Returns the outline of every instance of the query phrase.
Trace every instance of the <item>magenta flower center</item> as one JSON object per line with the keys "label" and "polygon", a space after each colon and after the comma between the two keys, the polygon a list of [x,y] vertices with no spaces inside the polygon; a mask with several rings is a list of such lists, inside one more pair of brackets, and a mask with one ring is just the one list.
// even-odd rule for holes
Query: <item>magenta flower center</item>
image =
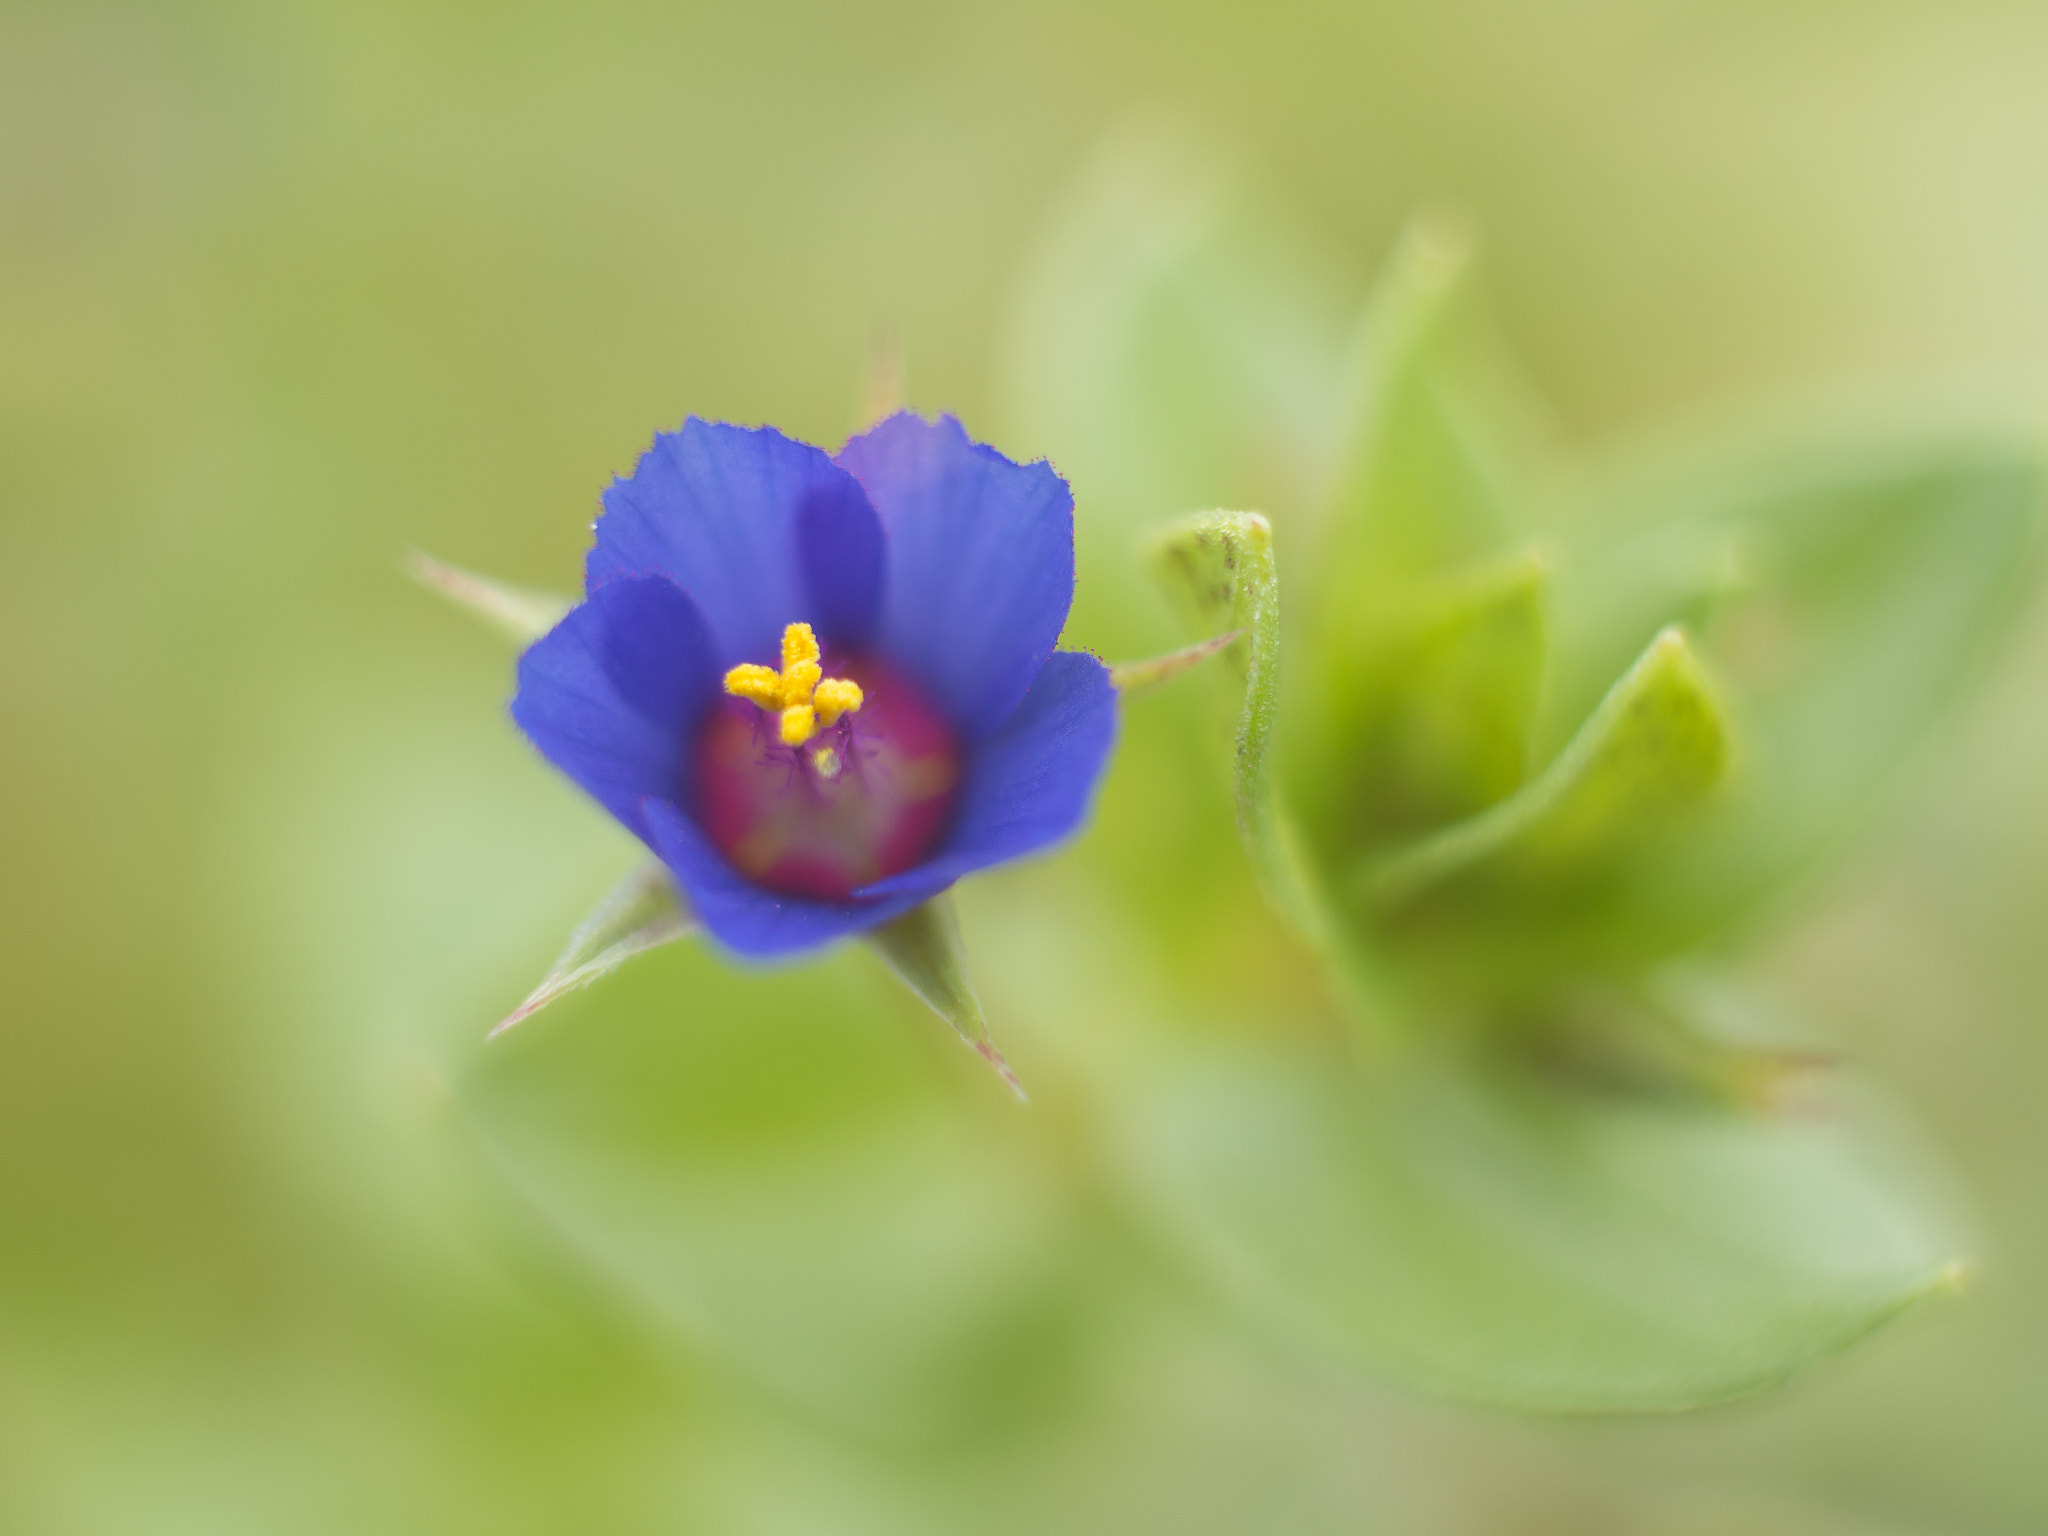
{"label": "magenta flower center", "polygon": [[[709,710],[695,746],[698,821],[708,837],[742,875],[767,889],[813,899],[843,900],[855,890],[913,867],[928,855],[949,822],[960,778],[959,754],[949,728],[911,683],[875,659],[835,656],[822,685],[814,643],[792,663],[786,640],[784,678],[797,666],[797,690],[818,689],[815,715],[785,683],[779,697],[767,682],[778,675],[766,667],[736,668],[728,677],[728,694]],[[854,701],[836,709],[822,706],[825,697]],[[787,717],[791,708],[803,709],[805,717]]]}

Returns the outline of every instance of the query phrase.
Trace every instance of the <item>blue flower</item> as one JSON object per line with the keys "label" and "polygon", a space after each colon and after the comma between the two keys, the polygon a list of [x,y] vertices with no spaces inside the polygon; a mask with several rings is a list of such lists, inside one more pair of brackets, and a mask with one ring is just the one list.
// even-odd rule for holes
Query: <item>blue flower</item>
{"label": "blue flower", "polygon": [[957,421],[902,413],[848,442],[836,457],[774,431],[687,420],[606,491],[586,567],[586,598],[520,658],[513,717],[536,746],[665,862],[708,931],[734,952],[763,957],[805,949],[895,918],[971,872],[1051,845],[1082,823],[1116,735],[1115,694],[1106,668],[1093,657],[1053,649],[1071,606],[1074,564],[1071,492],[1046,463],[1021,465],[970,439]]}

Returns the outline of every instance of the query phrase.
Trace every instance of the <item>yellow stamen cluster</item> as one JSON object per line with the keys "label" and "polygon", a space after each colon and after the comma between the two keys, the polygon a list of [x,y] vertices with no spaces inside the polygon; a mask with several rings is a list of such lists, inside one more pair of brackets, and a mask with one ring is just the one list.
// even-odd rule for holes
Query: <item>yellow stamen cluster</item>
{"label": "yellow stamen cluster", "polygon": [[763,709],[779,713],[779,734],[783,744],[797,748],[808,742],[818,729],[833,726],[842,715],[860,710],[864,693],[851,679],[823,678],[818,641],[808,623],[791,623],[784,630],[780,673],[764,665],[750,663],[736,666],[727,673],[723,684],[728,694],[750,700]]}

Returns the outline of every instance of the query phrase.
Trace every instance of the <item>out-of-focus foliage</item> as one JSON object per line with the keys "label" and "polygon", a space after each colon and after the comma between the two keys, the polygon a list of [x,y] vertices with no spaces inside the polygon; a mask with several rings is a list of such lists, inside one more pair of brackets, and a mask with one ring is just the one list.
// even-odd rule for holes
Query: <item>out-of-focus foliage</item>
{"label": "out-of-focus foliage", "polygon": [[[1061,857],[978,883],[959,902],[995,1037],[1034,1094],[1020,1111],[969,1052],[858,948],[817,966],[738,972],[672,943],[488,1046],[578,919],[636,855],[517,743],[505,656],[395,576],[408,547],[543,590],[573,588],[596,491],[688,411],[836,440],[873,335],[892,331],[913,405],[964,419],[1020,457],[1051,453],[1080,495],[1080,600],[1068,644],[1154,656],[1182,641],[1143,563],[1147,538],[1208,506],[1270,512],[1287,623],[1300,623],[1312,519],[1348,404],[1359,302],[1409,210],[1440,192],[1484,225],[1490,298],[1576,448],[1795,380],[1878,370],[1908,378],[1900,421],[1986,399],[2029,419],[2048,400],[2042,17],[2000,1],[1572,6],[594,6],[77,0],[0,8],[0,1528],[55,1536],[203,1532],[1393,1532],[1910,1536],[2035,1530],[2048,1515],[2036,1442],[2048,1374],[2048,639],[2037,608],[1989,692],[1947,719],[1922,794],[1770,928],[1754,979],[1807,1025],[1795,1053],[1846,1049],[1913,1097],[1978,1207],[1973,1279],[1785,1392],[1668,1421],[1545,1422],[1426,1405],[1267,1335],[1322,1348],[1327,1319],[1218,1306],[1187,1274],[1165,1134],[1128,1146],[1111,1126],[1170,1125],[1180,1095],[1249,1048],[1280,1085],[1343,1064],[1318,966],[1264,906],[1237,837],[1200,673],[1133,703],[1100,816]],[[1252,454],[1219,437],[1146,492],[1139,464],[1087,463],[1085,400],[1067,425],[1026,417],[1005,357],[1050,341],[1040,257],[1103,178],[1093,146],[1134,109],[1163,105],[1245,152],[1235,181],[1155,132],[1184,232],[1235,220],[1226,268],[1291,273],[1255,333],[1277,348],[1243,394],[1264,427]],[[1530,760],[1548,764],[1663,621],[1618,614],[1612,631],[1569,632],[1565,592],[1683,483],[1658,462],[1638,474],[1525,438],[1512,373],[1485,379],[1510,421],[1501,483],[1551,530],[1496,566],[1500,625],[1525,624],[1534,588],[1554,659],[1585,656],[1569,698],[1545,681]],[[1716,1040],[1789,1037],[1712,969],[1658,975],[1659,1014],[1710,1018]],[[1698,1033],[1634,1034],[1618,1071],[1663,1081],[1730,1065]],[[1681,614],[1730,704],[1758,690]]]}
{"label": "out-of-focus foliage", "polygon": [[1171,1230],[1253,1314],[1362,1366],[1423,1390],[1521,1408],[1606,1412],[1691,1406],[1777,1384],[1799,1363],[1849,1343],[1945,1280],[1943,1240],[1891,1188],[1904,1170],[1829,1119],[1844,1107],[1808,1101],[1800,1114],[1761,1120],[1512,1071],[1430,1061],[1363,1078],[1338,1056],[1296,1049],[1216,1055],[1157,1084],[1131,1133],[1133,1158]]}
{"label": "out-of-focus foliage", "polygon": [[783,1405],[865,1438],[928,1440],[971,1435],[1030,1408],[1066,1370],[1073,1347],[1071,1225],[1057,1166],[1032,1153],[1039,1138],[963,1112],[948,1100],[974,1088],[972,1058],[937,1040],[968,1066],[933,1081],[913,1043],[932,1028],[871,959],[856,952],[806,969],[809,986],[779,1007],[707,1004],[701,983],[725,962],[700,953],[682,971],[645,962],[631,971],[638,998],[614,1000],[617,983],[589,996],[605,1005],[514,1031],[478,1063],[463,1092],[486,1158],[524,1207],[655,1318],[699,1341]]}
{"label": "out-of-focus foliage", "polygon": [[[1234,816],[1260,886],[1325,969],[1368,1059],[1351,1065],[1286,1045],[1219,1053],[1220,1066],[1095,1044],[1096,1141],[1122,1150],[1135,1207],[1263,1319],[1425,1391],[1535,1410],[1674,1411],[1772,1386],[1961,1274],[1954,1236],[1871,1119],[1831,1104],[1825,1128],[1785,1046],[1717,1037],[1660,993],[1656,971],[1728,932],[1844,830],[2006,616],[2033,540],[2041,474],[2025,444],[1888,438],[1815,474],[1797,459],[1667,481],[1634,519],[1563,514],[1518,489],[1487,399],[1487,355],[1465,292],[1466,244],[1428,223],[1403,239],[1365,309],[1337,435],[1311,502],[1301,680],[1283,687],[1283,607],[1271,522],[1256,513],[1201,513],[1171,525],[1153,559],[1207,630],[1232,634]],[[573,1118],[534,1121],[488,1089],[469,1095],[497,1157],[549,1218],[657,1295],[710,1346],[788,1397],[850,1424],[931,1434],[974,1417],[937,1373],[960,1361],[1057,1349],[1009,1341],[998,1273],[1030,1273],[1006,1247],[969,1240],[953,1264],[902,1242],[922,1224],[971,1240],[966,1151],[926,1148],[936,1188],[892,1160],[884,1184],[910,1207],[834,1189],[865,1216],[844,1231],[813,1203],[692,1188],[702,1156]],[[1042,314],[1017,397],[1055,424],[1071,399],[1087,399],[1086,421],[1065,423],[1108,484],[1160,496],[1205,448],[1243,454],[1289,415],[1240,396],[1247,376],[1294,384],[1281,365],[1260,373],[1289,274],[1188,232],[1156,195],[1157,161],[1110,162],[1139,183],[1082,211],[1031,290]],[[991,1040],[947,898],[876,932],[875,953],[1017,1086]],[[645,946],[575,941],[542,1001]],[[795,1270],[844,1282],[805,1302],[775,1286],[793,1251],[823,1241]],[[937,1287],[902,1335],[873,1315],[921,1280]],[[1576,699],[1619,656],[1603,695],[1580,711]],[[1545,762],[1545,715],[1572,730]],[[1555,555],[1529,545],[1578,524]]]}
{"label": "out-of-focus foliage", "polygon": [[[1288,1313],[1332,1348],[1429,1390],[1543,1409],[1679,1409],[1755,1389],[1850,1341],[1961,1270],[1950,1235],[1845,1123],[1820,1136],[1791,1124],[1782,1050],[1710,1037],[1655,998],[1654,969],[1730,932],[1843,833],[2008,618],[2033,545],[2043,478],[2031,444],[1893,429],[1813,464],[1794,453],[1665,479],[1625,518],[1573,512],[1518,486],[1495,362],[1471,307],[1466,241],[1427,221],[1403,238],[1364,310],[1341,432],[1298,519],[1208,513],[1175,527],[1165,571],[1204,622],[1254,625],[1233,733],[1239,828],[1267,892],[1317,954],[1372,1046],[1363,1065],[1236,1062],[1175,1093],[1147,1156],[1182,1238],[1260,1312]],[[1041,327],[1019,396],[1026,411],[1084,439],[1087,459],[1215,453],[1220,435],[1250,452],[1265,423],[1229,408],[1270,359],[1255,325],[1288,274],[1220,263],[1224,235],[1133,229],[1143,195],[1098,192],[1054,249],[1126,244],[1151,256],[1142,282],[1116,261],[1040,277]],[[1291,676],[1282,666],[1282,608],[1271,548],[1296,525],[1309,547]],[[1120,382],[1075,423],[1065,404],[1096,373]],[[1176,353],[1180,330],[1237,339],[1199,361]]]}

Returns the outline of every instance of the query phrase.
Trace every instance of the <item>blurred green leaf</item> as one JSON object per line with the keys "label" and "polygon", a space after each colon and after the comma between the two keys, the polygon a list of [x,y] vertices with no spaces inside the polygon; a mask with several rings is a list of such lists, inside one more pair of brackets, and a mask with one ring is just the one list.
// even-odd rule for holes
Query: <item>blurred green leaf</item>
{"label": "blurred green leaf", "polygon": [[1851,832],[1904,761],[1926,740],[2008,621],[2033,567],[2044,480],[2033,444],[1984,437],[1921,438],[1751,452],[1710,470],[1687,464],[1636,491],[1557,566],[1550,732],[1589,696],[1592,678],[1674,619],[1686,622],[1735,710],[1743,750],[1727,792],[1693,829],[1615,885],[1597,910],[1524,912],[1494,942],[1535,952],[1567,940],[1583,961],[1628,965],[1698,943],[1743,920]]}
{"label": "blurred green leaf", "polygon": [[1395,245],[1359,324],[1350,374],[1312,599],[1316,632],[1331,667],[1342,668],[1351,651],[1368,642],[1376,609],[1414,582],[1492,556],[1511,525],[1497,469],[1490,461],[1472,402],[1459,393],[1472,358],[1460,342],[1461,301],[1472,258],[1470,237],[1453,220],[1426,216],[1413,222]]}
{"label": "blurred green leaf", "polygon": [[987,1061],[1021,1101],[1029,1097],[990,1035],[983,1009],[968,972],[956,914],[950,893],[942,893],[890,922],[868,931],[866,941],[895,975],[959,1034],[960,1038]]}
{"label": "blurred green leaf", "polygon": [[552,629],[575,604],[572,598],[510,585],[439,561],[419,551],[411,551],[404,566],[412,578],[523,647]]}
{"label": "blurred green leaf", "polygon": [[[1729,760],[1728,728],[1720,705],[1682,631],[1674,628],[1663,631],[1615,686],[1570,744],[1542,775],[1511,797],[1364,870],[1363,885],[1376,906],[1394,907],[1443,882],[1457,880],[1467,894],[1475,883],[1541,884],[1606,864],[1697,807],[1721,779]],[[1483,906],[1471,918],[1483,924],[1489,915]]]}
{"label": "blurred green leaf", "polygon": [[1290,758],[1290,779],[1326,865],[1354,861],[1360,851],[1474,814],[1515,790],[1526,777],[1544,663],[1546,568],[1533,554],[1424,584],[1422,595],[1388,605],[1359,654],[1347,660],[1321,659],[1326,686],[1298,730],[1302,748]]}
{"label": "blurred green leaf", "polygon": [[741,972],[710,950],[678,945],[616,977],[601,998],[570,998],[574,1028],[514,1031],[472,1057],[457,1094],[494,1184],[636,1317],[690,1341],[775,1400],[861,1440],[941,1440],[973,1435],[1036,1410],[1074,1363],[1070,1222],[1056,1159],[1031,1138],[1038,1117],[1017,1116],[996,1100],[964,1095],[903,1022],[898,984],[846,952],[796,970]]}
{"label": "blurred green leaf", "polygon": [[1709,1103],[1614,1095],[1509,1069],[1412,1060],[1382,1080],[1364,1084],[1332,1063],[1271,1053],[1210,1061],[1161,1078],[1130,1131],[1127,1150],[1136,1183],[1169,1236],[1231,1296],[1296,1341],[1340,1355],[1370,1373],[1427,1393],[1540,1412],[1644,1412],[1692,1408],[1764,1389],[1857,1339],[1962,1272],[1918,1167],[1842,1095],[1797,1114],[1765,1118]]}
{"label": "blurred green leaf", "polygon": [[1320,529],[1311,541],[1305,697],[1315,702],[1297,713],[1290,778],[1320,859],[1336,879],[1364,851],[1469,816],[1513,791],[1526,778],[1545,643],[1545,564],[1532,552],[1504,555],[1519,522],[1507,493],[1506,446],[1511,438],[1488,350],[1467,293],[1472,263],[1471,237],[1455,219],[1432,214],[1412,221],[1389,257],[1357,327],[1338,447]]}
{"label": "blurred green leaf", "polygon": [[570,992],[593,983],[640,953],[690,935],[697,927],[666,867],[651,861],[635,869],[610,892],[575,931],[568,944],[544,978],[511,1014],[489,1031],[494,1038]]}
{"label": "blurred green leaf", "polygon": [[1130,123],[1103,143],[1028,261],[1009,329],[1003,368],[1006,428],[1020,443],[1050,454],[1081,492],[1077,530],[1095,585],[1124,575],[1133,532],[1196,507],[1227,505],[1307,507],[1326,474],[1342,372],[1346,287],[1339,264],[1325,258],[1285,215],[1250,199],[1232,157],[1167,123]]}

